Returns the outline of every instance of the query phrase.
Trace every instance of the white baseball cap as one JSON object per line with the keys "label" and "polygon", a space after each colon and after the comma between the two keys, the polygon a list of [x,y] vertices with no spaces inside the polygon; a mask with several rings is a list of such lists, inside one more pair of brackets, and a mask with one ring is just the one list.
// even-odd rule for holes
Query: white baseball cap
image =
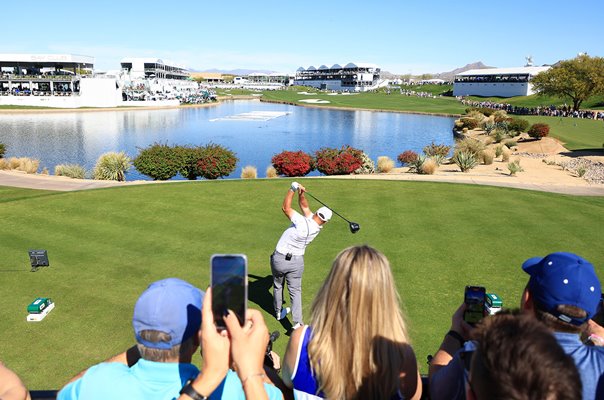
{"label": "white baseball cap", "polygon": [[332,215],[333,215],[331,210],[329,208],[325,207],[322,207],[317,210],[316,214],[322,221],[327,222],[331,219]]}

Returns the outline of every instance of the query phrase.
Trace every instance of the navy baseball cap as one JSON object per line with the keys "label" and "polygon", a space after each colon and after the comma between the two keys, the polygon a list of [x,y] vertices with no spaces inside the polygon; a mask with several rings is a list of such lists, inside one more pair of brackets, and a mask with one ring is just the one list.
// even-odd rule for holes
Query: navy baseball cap
{"label": "navy baseball cap", "polygon": [[[199,331],[201,324],[201,309],[205,292],[180,279],[174,278],[168,278],[151,284],[138,299],[134,308],[133,326],[137,342],[149,348],[162,349],[169,349],[194,335]],[[171,339],[167,342],[151,342],[143,339],[140,334],[142,330],[156,330],[170,335]]]}
{"label": "navy baseball cap", "polygon": [[[575,254],[562,252],[558,252],[542,257],[536,257],[526,260],[522,266],[523,270],[531,276],[528,285],[531,294],[540,308],[555,316],[562,321],[576,325],[581,325],[591,318],[598,310],[601,300],[601,285],[594,268],[590,262]],[[585,311],[587,315],[585,319],[574,318],[556,311],[558,305],[566,305],[575,306]]]}

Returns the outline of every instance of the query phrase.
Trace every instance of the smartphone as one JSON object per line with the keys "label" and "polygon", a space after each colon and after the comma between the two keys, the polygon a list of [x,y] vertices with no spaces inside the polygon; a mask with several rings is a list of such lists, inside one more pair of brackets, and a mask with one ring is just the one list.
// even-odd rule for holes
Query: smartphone
{"label": "smartphone", "polygon": [[466,286],[464,294],[464,302],[466,306],[466,309],[464,313],[464,321],[472,325],[476,324],[478,322],[484,317],[485,309],[485,299],[486,291],[484,287],[480,286]]}
{"label": "smartphone", "polygon": [[224,329],[226,328],[223,318],[227,310],[233,311],[237,317],[241,326],[244,325],[247,306],[247,257],[242,254],[213,254],[210,261],[211,266],[210,271],[211,276],[212,298],[212,308],[215,323],[218,329]]}

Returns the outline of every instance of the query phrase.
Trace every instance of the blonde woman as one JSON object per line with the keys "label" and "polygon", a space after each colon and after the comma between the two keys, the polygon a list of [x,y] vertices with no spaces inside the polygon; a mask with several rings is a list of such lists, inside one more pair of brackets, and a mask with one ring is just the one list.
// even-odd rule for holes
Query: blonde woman
{"label": "blonde woman", "polygon": [[417,399],[421,397],[422,388],[415,355],[411,346],[389,263],[383,254],[368,246],[355,246],[343,250],[337,257],[326,280],[312,303],[310,325],[297,329],[293,332],[284,357],[283,368],[283,378],[286,385],[294,389],[295,399],[318,399],[325,398],[333,400],[348,399]]}

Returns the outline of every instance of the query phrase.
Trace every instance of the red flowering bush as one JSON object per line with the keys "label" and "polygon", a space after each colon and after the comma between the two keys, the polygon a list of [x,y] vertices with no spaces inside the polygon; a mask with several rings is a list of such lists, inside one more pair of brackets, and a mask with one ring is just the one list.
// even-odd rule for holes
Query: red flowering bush
{"label": "red flowering bush", "polygon": [[404,166],[413,162],[417,160],[419,155],[415,152],[411,150],[407,150],[397,156],[397,159],[402,166]]}
{"label": "red flowering bush", "polygon": [[316,169],[320,172],[326,175],[343,175],[352,173],[363,165],[363,151],[348,146],[344,146],[340,149],[330,148],[322,148],[315,153],[316,165]]}
{"label": "red flowering bush", "polygon": [[537,123],[532,125],[529,129],[527,133],[528,133],[530,137],[540,139],[549,135],[549,125],[544,123]]}
{"label": "red flowering bush", "polygon": [[197,175],[207,179],[218,179],[216,178],[227,176],[232,173],[235,169],[238,159],[232,151],[220,145],[210,143],[200,149],[200,158],[197,162]]}
{"label": "red flowering bush", "polygon": [[303,151],[284,151],[272,157],[271,162],[278,174],[290,177],[305,176],[314,169],[314,163],[311,156]]}

